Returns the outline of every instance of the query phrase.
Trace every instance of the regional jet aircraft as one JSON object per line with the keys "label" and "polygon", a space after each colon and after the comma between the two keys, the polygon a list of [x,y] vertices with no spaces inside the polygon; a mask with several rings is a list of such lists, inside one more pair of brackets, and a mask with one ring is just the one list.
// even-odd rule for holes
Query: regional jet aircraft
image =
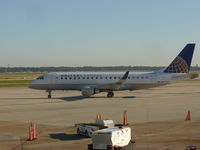
{"label": "regional jet aircraft", "polygon": [[133,90],[145,89],[154,87],[161,86],[183,80],[195,78],[197,77],[197,75],[189,73],[190,69],[191,62],[193,55],[195,44],[187,44],[179,54],[172,62],[169,66],[159,71],[153,72],[130,72],[128,71],[124,73],[122,72],[76,72],[54,73],[48,73],[43,75],[32,81],[28,86],[33,89],[46,90],[48,93],[48,98],[52,98],[51,94],[53,90],[76,90],[81,91],[83,96],[89,97],[92,95],[102,92],[107,92],[107,97],[114,97],[114,91],[128,90],[132,91]]}

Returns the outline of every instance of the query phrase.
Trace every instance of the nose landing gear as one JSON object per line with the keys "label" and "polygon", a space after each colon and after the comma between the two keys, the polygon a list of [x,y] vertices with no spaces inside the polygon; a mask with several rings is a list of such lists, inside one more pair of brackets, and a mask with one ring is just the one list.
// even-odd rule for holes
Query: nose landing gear
{"label": "nose landing gear", "polygon": [[48,94],[48,99],[51,99],[52,97],[52,93],[51,95],[52,91],[51,90],[47,90]]}

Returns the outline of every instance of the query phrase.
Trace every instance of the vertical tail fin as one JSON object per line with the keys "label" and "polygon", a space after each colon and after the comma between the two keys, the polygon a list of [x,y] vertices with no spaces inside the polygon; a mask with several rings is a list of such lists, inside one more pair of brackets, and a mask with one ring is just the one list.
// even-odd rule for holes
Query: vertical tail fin
{"label": "vertical tail fin", "polygon": [[187,44],[179,54],[172,62],[164,71],[164,72],[171,73],[187,73],[189,72],[192,59],[195,46],[195,44]]}

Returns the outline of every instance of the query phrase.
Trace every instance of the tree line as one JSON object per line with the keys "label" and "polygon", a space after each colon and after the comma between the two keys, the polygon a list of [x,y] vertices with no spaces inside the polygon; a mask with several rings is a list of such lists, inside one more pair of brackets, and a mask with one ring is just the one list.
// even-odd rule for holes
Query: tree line
{"label": "tree line", "polygon": [[[158,66],[107,66],[101,67],[89,66],[85,66],[83,67],[0,67],[0,73],[13,72],[57,72],[74,71],[128,71],[126,70],[133,71],[157,71],[166,67]],[[194,71],[200,71],[200,68],[198,67],[191,67],[191,70]]]}

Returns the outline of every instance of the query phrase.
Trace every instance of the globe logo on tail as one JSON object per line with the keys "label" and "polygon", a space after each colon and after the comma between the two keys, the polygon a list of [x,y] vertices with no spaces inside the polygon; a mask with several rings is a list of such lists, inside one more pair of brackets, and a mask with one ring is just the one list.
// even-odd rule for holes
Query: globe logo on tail
{"label": "globe logo on tail", "polygon": [[189,72],[189,68],[185,60],[179,56],[177,56],[170,65],[166,68],[165,72],[174,73],[188,73]]}

